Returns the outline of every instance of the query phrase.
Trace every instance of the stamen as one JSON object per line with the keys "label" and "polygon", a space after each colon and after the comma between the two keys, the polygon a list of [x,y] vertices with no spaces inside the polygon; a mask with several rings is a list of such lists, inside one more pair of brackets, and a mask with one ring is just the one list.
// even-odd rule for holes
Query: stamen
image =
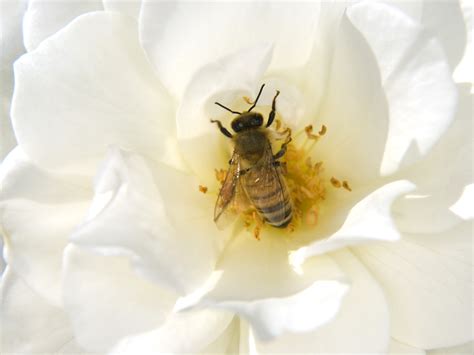
{"label": "stamen", "polygon": [[343,188],[344,188],[349,191],[353,191],[352,190],[349,185],[347,181],[344,180],[342,184]]}
{"label": "stamen", "polygon": [[322,136],[326,133],[327,129],[328,128],[324,125],[322,125],[320,131],[317,133],[321,136]]}
{"label": "stamen", "polygon": [[201,185],[199,185],[199,191],[205,194],[208,190],[209,189],[205,186]]}
{"label": "stamen", "polygon": [[308,138],[311,139],[316,140],[320,137],[318,136],[313,134],[313,126],[311,125],[309,125],[305,127],[305,131]]}
{"label": "stamen", "polygon": [[246,96],[243,96],[243,99],[247,104],[252,105],[253,103],[250,97]]}
{"label": "stamen", "polygon": [[334,177],[331,177],[330,181],[333,186],[337,188],[340,188],[342,185],[340,181]]}

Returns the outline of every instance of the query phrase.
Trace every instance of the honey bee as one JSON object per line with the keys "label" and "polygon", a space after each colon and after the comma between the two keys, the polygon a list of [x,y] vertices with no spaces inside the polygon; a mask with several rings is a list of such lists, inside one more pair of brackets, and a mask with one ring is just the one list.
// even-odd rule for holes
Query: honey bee
{"label": "honey bee", "polygon": [[218,196],[215,207],[214,220],[216,224],[229,206],[236,201],[237,195],[245,195],[244,198],[254,207],[261,218],[270,225],[280,228],[284,228],[291,222],[293,214],[293,207],[288,188],[283,175],[282,164],[278,159],[284,156],[288,145],[291,140],[290,133],[277,153],[273,154],[269,136],[270,132],[267,128],[271,126],[276,114],[276,100],[280,92],[276,91],[269,116],[265,127],[263,127],[264,120],[262,115],[257,112],[251,112],[256,105],[265,85],[264,83],[260,89],[255,101],[249,109],[243,113],[232,110],[217,102],[215,104],[238,116],[230,123],[235,134],[230,133],[219,120],[211,120],[212,123],[216,123],[222,134],[233,140],[234,146],[232,157],[229,162],[229,168]]}

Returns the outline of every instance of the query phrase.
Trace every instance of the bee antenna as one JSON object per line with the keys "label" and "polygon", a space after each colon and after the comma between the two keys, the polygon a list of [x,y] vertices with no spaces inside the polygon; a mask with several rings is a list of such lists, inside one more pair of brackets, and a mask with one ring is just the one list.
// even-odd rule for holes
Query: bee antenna
{"label": "bee antenna", "polygon": [[215,102],[215,104],[234,114],[236,114],[241,115],[242,113],[235,111],[234,111],[223,105],[217,102]]}
{"label": "bee antenna", "polygon": [[247,112],[250,112],[256,105],[262,92],[265,85],[266,84],[262,84],[262,85],[255,100],[253,104],[249,109]]}

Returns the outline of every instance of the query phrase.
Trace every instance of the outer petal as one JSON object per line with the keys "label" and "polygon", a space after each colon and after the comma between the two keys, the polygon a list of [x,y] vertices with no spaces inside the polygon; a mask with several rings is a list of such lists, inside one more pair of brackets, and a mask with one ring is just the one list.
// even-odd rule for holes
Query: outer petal
{"label": "outer petal", "polygon": [[158,287],[154,284],[139,278],[131,269],[127,258],[110,256],[101,256],[85,251],[70,245],[65,251],[64,296],[66,310],[70,316],[77,340],[85,349],[92,351],[104,351],[112,346],[123,337],[152,329],[164,322],[175,301],[175,296]]}
{"label": "outer petal", "polygon": [[2,1],[0,4],[1,8],[0,15],[0,31],[1,35],[0,42],[1,47],[0,64],[0,76],[1,80],[0,93],[0,162],[4,158],[11,149],[17,144],[12,130],[10,116],[10,107],[14,81],[13,78],[13,63],[25,50],[23,46],[23,41],[21,24],[24,11],[26,10],[27,0],[19,0],[17,1]]}
{"label": "outer petal", "polygon": [[454,229],[435,235],[406,236],[398,243],[359,247],[353,249],[385,289],[392,313],[392,336],[399,341],[421,349],[428,349],[452,346],[472,339],[473,290],[472,275],[473,271],[472,260],[472,223],[466,222]]}
{"label": "outer petal", "polygon": [[57,306],[61,305],[61,274],[63,249],[66,245],[69,235],[73,230],[84,218],[92,194],[88,185],[88,181],[77,177],[50,173],[37,167],[28,160],[18,147],[2,163],[0,171],[0,221],[6,241],[6,260],[13,270],[22,277],[35,292]]}
{"label": "outer petal", "polygon": [[460,5],[462,10],[465,26],[466,24],[467,37],[466,48],[465,46],[463,58],[456,69],[453,76],[456,82],[469,83],[470,87],[470,92],[474,94],[474,69],[471,64],[474,58],[473,41],[474,14],[472,3],[468,0],[460,0]]}
{"label": "outer petal", "polygon": [[413,181],[417,186],[416,190],[396,201],[393,210],[397,225],[404,233],[437,233],[455,227],[460,221],[474,218],[474,195],[472,187],[474,183],[472,164],[467,163],[473,161],[473,96],[467,92],[467,87],[459,85],[461,100],[455,120],[446,133],[423,160],[398,175]]}
{"label": "outer petal", "polygon": [[35,353],[52,354],[78,354],[83,352],[76,342],[67,316],[62,309],[50,305],[47,301],[37,294],[16,274],[8,267],[2,278],[2,302],[1,306],[2,320],[2,353],[9,354],[31,354]]}
{"label": "outer petal", "polygon": [[111,352],[111,354],[164,354],[199,353],[205,349],[218,338],[225,333],[232,320],[233,316],[229,314],[214,311],[204,310],[191,312],[174,314],[170,315],[164,324],[159,328],[150,332],[126,338],[119,343]]}
{"label": "outer petal", "polygon": [[351,280],[351,288],[342,303],[340,311],[332,321],[322,327],[310,332],[284,335],[271,342],[256,342],[256,349],[258,353],[300,353],[319,354],[342,353],[354,353],[377,354],[384,353],[388,350],[389,336],[389,311],[382,290],[360,262],[349,251],[345,250],[331,255]]}
{"label": "outer petal", "polygon": [[64,27],[76,17],[88,12],[103,10],[102,0],[86,0],[69,2],[59,1],[35,0],[30,0],[28,4],[28,8],[23,21],[24,43],[27,50],[30,51],[34,50],[43,40],[52,35]]}
{"label": "outer petal", "polygon": [[456,346],[447,348],[439,349],[432,350],[428,351],[428,355],[443,355],[447,354],[460,355],[471,355],[474,351],[474,344],[471,340],[471,342]]}
{"label": "outer petal", "polygon": [[426,351],[425,350],[416,348],[400,342],[396,340],[392,339],[391,339],[389,347],[389,351],[388,354],[391,355],[425,355]]}
{"label": "outer petal", "polygon": [[138,20],[142,3],[142,0],[130,0],[126,1],[120,0],[103,0],[104,5],[104,9],[108,11],[117,11],[121,13],[129,16],[137,20]]}
{"label": "outer petal", "polygon": [[461,6],[461,1],[422,1],[422,7],[421,24],[429,31],[433,33],[439,41],[443,48],[445,54],[452,70],[458,65],[462,57],[468,41],[468,28],[466,25]]}
{"label": "outer petal", "polygon": [[216,244],[217,230],[212,220],[212,203],[198,190],[198,182],[190,176],[179,172],[163,165],[155,165],[138,155],[113,149],[96,181],[96,193],[87,221],[77,230],[72,238],[75,243],[95,250],[106,255],[125,255],[130,256],[137,271],[154,281],[172,288],[181,293],[188,293],[205,281],[213,269],[217,258],[218,249]]}
{"label": "outer petal", "polygon": [[371,193],[351,208],[342,225],[337,231],[324,240],[318,240],[313,242],[307,246],[301,248],[292,254],[293,259],[301,262],[314,255],[319,255],[340,248],[372,241],[394,241],[399,240],[400,236],[391,213],[391,207],[394,200],[409,191],[413,190],[414,185],[407,181],[401,180],[386,185]]}
{"label": "outer petal", "polygon": [[[286,3],[264,2],[255,3],[249,2],[234,3],[230,2],[219,2],[197,3],[181,1],[177,2],[158,2],[144,1],[140,19],[140,35],[141,41],[162,80],[171,91],[179,97],[183,92],[193,74],[204,65],[239,49],[262,43],[275,44],[275,55],[272,62],[272,68],[293,67],[303,64],[309,55],[312,43],[307,39],[312,37],[316,28],[319,14],[319,2],[311,2],[294,4]],[[245,68],[250,69],[257,64],[253,63]]]}
{"label": "outer petal", "polygon": [[381,168],[382,174],[393,173],[401,164],[411,163],[426,154],[444,132],[454,116],[457,102],[456,90],[451,78],[451,72],[442,48],[437,40],[424,33],[423,29],[402,13],[382,4],[365,3],[352,6],[348,11],[348,18],[364,37],[372,50],[380,69],[381,79],[387,98],[390,118],[387,140]]}
{"label": "outer petal", "polygon": [[41,44],[37,49],[18,60],[15,66],[17,84],[13,105],[13,121],[19,144],[32,159],[44,166],[90,174],[102,158],[109,144],[113,144],[162,157],[169,145],[171,137],[175,137],[173,115],[167,95],[155,77],[138,43],[136,23],[128,17],[115,13],[94,13],[81,16],[64,29]]}
{"label": "outer petal", "polygon": [[315,329],[333,318],[338,311],[342,299],[348,288],[343,275],[337,265],[328,256],[321,256],[310,261],[303,267],[292,265],[288,253],[291,243],[282,235],[264,234],[259,242],[249,234],[241,233],[225,249],[216,268],[216,279],[207,288],[207,293],[202,296],[192,295],[178,302],[180,308],[190,307],[197,303],[197,307],[209,307],[230,310],[239,314],[250,322],[261,339],[268,339],[276,337],[286,332],[299,332]]}

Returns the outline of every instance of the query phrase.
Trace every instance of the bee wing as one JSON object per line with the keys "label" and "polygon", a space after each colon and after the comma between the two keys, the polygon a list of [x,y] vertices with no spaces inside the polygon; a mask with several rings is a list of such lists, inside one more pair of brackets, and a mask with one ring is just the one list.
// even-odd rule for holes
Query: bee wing
{"label": "bee wing", "polygon": [[219,228],[223,229],[226,226],[236,217],[236,213],[229,213],[229,208],[234,202],[238,191],[241,189],[239,181],[240,175],[240,156],[234,151],[227,174],[218,196],[215,207],[214,214],[214,220]]}

